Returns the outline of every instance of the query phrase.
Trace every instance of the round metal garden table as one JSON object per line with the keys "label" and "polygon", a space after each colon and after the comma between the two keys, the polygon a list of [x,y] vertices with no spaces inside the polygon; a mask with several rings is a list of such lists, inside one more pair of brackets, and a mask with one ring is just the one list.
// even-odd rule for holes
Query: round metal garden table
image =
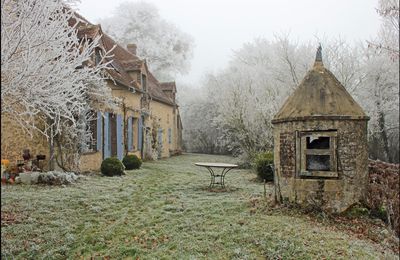
{"label": "round metal garden table", "polygon": [[[211,181],[209,187],[211,188],[216,184],[220,184],[223,188],[225,187],[224,180],[226,173],[230,171],[230,170],[238,167],[238,165],[225,163],[215,163],[203,162],[199,162],[194,164],[197,166],[203,167],[207,168],[211,175]],[[219,174],[215,174],[214,169],[212,168],[222,169],[222,172]],[[218,181],[217,183],[218,179],[219,177],[219,183]],[[217,182],[216,180],[217,177]]]}

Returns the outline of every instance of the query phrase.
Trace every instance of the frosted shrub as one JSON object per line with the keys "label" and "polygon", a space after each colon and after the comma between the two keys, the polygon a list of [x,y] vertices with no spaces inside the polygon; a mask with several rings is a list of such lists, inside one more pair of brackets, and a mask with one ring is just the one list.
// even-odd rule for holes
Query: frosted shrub
{"label": "frosted shrub", "polygon": [[118,158],[114,157],[109,157],[111,158],[107,158],[102,162],[101,167],[101,171],[103,175],[108,176],[119,176],[125,173],[124,172],[125,167],[121,161]]}
{"label": "frosted shrub", "polygon": [[262,153],[258,154],[255,160],[255,164],[257,175],[259,179],[269,181],[273,181],[274,174],[273,167],[274,163],[273,158],[273,153],[269,152],[264,152],[266,153]]}
{"label": "frosted shrub", "polygon": [[399,202],[400,198],[399,183],[399,164],[391,164],[377,160],[377,161],[369,160],[369,182],[366,203],[371,210],[373,214],[383,218],[394,230],[400,236],[400,207]]}
{"label": "frosted shrub", "polygon": [[71,184],[77,181],[78,177],[75,173],[71,172],[65,172],[49,171],[51,172],[47,172],[41,173],[39,174],[37,182],[38,184],[55,185],[66,185]]}
{"label": "frosted shrub", "polygon": [[138,169],[139,169],[142,163],[142,160],[135,155],[128,155],[124,157],[122,162],[127,170]]}

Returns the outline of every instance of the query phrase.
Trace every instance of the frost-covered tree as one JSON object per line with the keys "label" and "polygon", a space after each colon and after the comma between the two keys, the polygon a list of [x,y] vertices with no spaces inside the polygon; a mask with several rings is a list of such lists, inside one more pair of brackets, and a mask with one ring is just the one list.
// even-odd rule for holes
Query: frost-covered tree
{"label": "frost-covered tree", "polygon": [[114,13],[110,18],[102,19],[99,21],[102,25],[103,29],[120,43],[124,45],[133,43],[137,45],[137,53],[139,57],[147,60],[150,68],[159,79],[164,80],[168,80],[172,78],[177,74],[183,74],[187,73],[190,67],[190,61],[192,57],[193,40],[191,36],[181,31],[173,24],[166,21],[160,17],[158,10],[154,5],[146,2],[124,2],[117,7]]}
{"label": "frost-covered tree", "polygon": [[366,49],[366,58],[364,68],[366,76],[363,86],[358,92],[360,96],[363,100],[362,104],[371,118],[369,124],[370,154],[373,158],[391,162],[398,162],[399,158],[399,106],[399,62],[391,60],[388,55],[380,54],[370,49]]}
{"label": "frost-covered tree", "polygon": [[[340,37],[326,40],[323,46],[323,58],[324,66],[333,72],[336,78],[339,80],[349,93],[357,98],[357,93],[363,86],[363,84],[366,78],[366,73],[364,69],[365,62],[364,51],[363,53],[364,47],[361,43],[350,44]],[[361,101],[361,99],[357,101]]]}
{"label": "frost-covered tree", "polygon": [[[91,40],[79,40],[77,36],[77,23],[70,24],[75,16],[74,12],[61,0],[27,0],[23,1],[1,0],[1,83],[2,87],[1,96],[1,116],[18,123],[29,135],[36,131],[47,137],[53,148],[54,138],[62,135],[69,145],[75,157],[89,136],[87,129],[84,125],[90,118],[89,111],[94,104],[100,102],[107,106],[113,104],[111,93],[104,80],[104,70],[108,62],[101,62],[97,64],[90,62],[95,49],[99,44],[99,37]],[[53,149],[49,152],[53,156]],[[104,59],[108,53],[104,53]],[[77,162],[76,158],[72,161]]]}
{"label": "frost-covered tree", "polygon": [[[213,139],[224,145],[235,154],[241,154],[248,158],[261,151],[272,149],[273,144],[271,120],[286,99],[298,85],[306,73],[312,66],[314,60],[317,43],[297,43],[289,40],[288,35],[277,35],[274,40],[258,39],[250,43],[244,44],[235,54],[228,67],[218,73],[208,75],[201,89],[205,98],[199,100],[200,104],[195,103],[198,110],[197,114],[202,116],[196,117],[196,125],[190,124],[185,124],[185,138],[192,140],[198,137],[193,131],[193,127],[201,126],[205,136],[212,136],[218,134]],[[375,114],[376,100],[370,93],[374,93],[374,87],[370,84],[373,73],[384,72],[388,64],[379,70],[368,70],[368,59],[364,51],[365,47],[359,44],[350,45],[341,38],[322,40],[324,65],[334,73],[351,94],[355,97],[368,113]],[[395,85],[387,85],[388,79],[392,84],[396,79],[395,70],[382,75],[386,79],[381,87],[385,89],[384,99],[388,107],[396,108],[394,101],[396,100]],[[208,127],[212,121],[213,129],[220,130],[212,132]],[[389,110],[384,110],[384,116],[388,118]],[[378,122],[372,118],[370,122],[374,124]],[[188,100],[182,100],[181,104],[185,104]],[[203,115],[213,115],[212,119]],[[380,66],[378,61],[371,63]],[[214,111],[211,113],[206,110],[210,108]],[[182,116],[190,117],[193,113]],[[194,105],[193,101],[187,104]]]}
{"label": "frost-covered tree", "polygon": [[251,43],[246,44],[239,50],[235,52],[235,56],[227,69],[207,81],[207,90],[213,100],[218,106],[219,115],[215,120],[223,131],[223,138],[229,141],[229,146],[234,154],[240,154],[247,158],[252,158],[259,151],[272,150],[273,144],[271,120],[287,96],[298,84],[311,61],[311,56],[305,55],[308,51],[308,46],[291,43],[285,35],[277,37],[272,41],[258,39]]}
{"label": "frost-covered tree", "polygon": [[179,85],[178,97],[180,106],[180,112],[182,117],[184,149],[187,151],[194,152],[214,154],[223,154],[227,153],[227,149],[226,144],[222,138],[221,139],[222,134],[215,121],[217,114],[217,104],[213,103],[213,100],[208,99],[208,95],[202,89],[186,86]]}
{"label": "frost-covered tree", "polygon": [[[184,138],[188,141],[208,138],[215,141],[214,145],[222,145],[234,154],[240,154],[249,159],[259,151],[272,149],[273,144],[271,120],[286,99],[298,85],[308,70],[312,67],[318,42],[310,43],[300,43],[289,40],[289,35],[277,34],[273,40],[257,39],[244,45],[234,52],[234,56],[227,67],[219,72],[205,76],[204,84],[197,95],[203,97],[195,101],[188,99],[180,100],[183,107],[196,107],[196,112],[183,109],[181,118],[185,118]],[[363,43],[350,43],[341,38],[320,39],[323,49],[323,65],[330,70],[364,109],[371,118],[369,122],[370,157],[397,163],[399,159],[399,64],[398,53],[399,21],[398,2],[390,0],[381,0],[378,11],[383,18],[382,26],[375,39],[369,43],[375,42],[375,48],[369,48]],[[196,142],[196,149],[208,151],[209,141],[207,142]]]}
{"label": "frost-covered tree", "polygon": [[396,0],[379,0],[379,4],[377,10],[382,19],[381,25],[376,37],[368,42],[368,48],[364,48],[360,58],[362,61],[362,68],[365,78],[361,88],[358,89],[356,93],[362,100],[361,104],[365,109],[371,118],[369,122],[369,140],[370,156],[375,159],[385,160],[391,162],[399,162],[399,116],[399,11],[399,2]]}
{"label": "frost-covered tree", "polygon": [[400,15],[399,0],[379,0],[379,4],[377,10],[382,19],[382,23],[376,39],[367,42],[369,46],[377,50],[385,53],[390,56],[392,60],[398,60],[400,55],[399,44],[399,33]]}

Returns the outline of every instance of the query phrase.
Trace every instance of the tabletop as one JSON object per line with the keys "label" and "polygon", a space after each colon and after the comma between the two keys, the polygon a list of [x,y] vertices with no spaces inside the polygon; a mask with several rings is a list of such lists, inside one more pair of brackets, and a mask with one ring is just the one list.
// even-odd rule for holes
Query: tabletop
{"label": "tabletop", "polygon": [[222,163],[218,163],[202,162],[197,162],[199,163],[195,163],[195,165],[200,166],[208,167],[223,168],[236,168],[239,166],[235,164]]}

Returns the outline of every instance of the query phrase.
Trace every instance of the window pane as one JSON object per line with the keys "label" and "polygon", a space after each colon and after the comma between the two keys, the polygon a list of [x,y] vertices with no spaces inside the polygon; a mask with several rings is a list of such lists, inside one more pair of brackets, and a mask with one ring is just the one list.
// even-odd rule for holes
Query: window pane
{"label": "window pane", "polygon": [[306,155],[306,170],[315,171],[330,171],[330,155]]}
{"label": "window pane", "polygon": [[330,147],[330,137],[323,137],[319,136],[321,137],[307,137],[306,139],[306,143],[307,149],[329,149]]}

